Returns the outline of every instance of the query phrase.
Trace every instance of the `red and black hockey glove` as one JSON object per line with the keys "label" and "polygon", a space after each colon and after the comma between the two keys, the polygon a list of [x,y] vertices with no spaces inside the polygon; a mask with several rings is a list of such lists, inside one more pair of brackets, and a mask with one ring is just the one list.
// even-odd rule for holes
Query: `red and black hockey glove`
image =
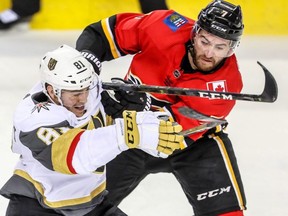
{"label": "red and black hockey glove", "polygon": [[[114,119],[117,118],[121,118],[124,110],[146,111],[150,109],[151,103],[151,99],[146,93],[136,92],[118,91],[114,91],[114,95],[107,91],[103,91],[101,94],[102,99],[101,100],[102,103],[104,107],[106,114],[110,116]],[[133,83],[132,82],[124,80],[120,78],[112,78],[111,81],[114,82],[121,82],[129,84]]]}

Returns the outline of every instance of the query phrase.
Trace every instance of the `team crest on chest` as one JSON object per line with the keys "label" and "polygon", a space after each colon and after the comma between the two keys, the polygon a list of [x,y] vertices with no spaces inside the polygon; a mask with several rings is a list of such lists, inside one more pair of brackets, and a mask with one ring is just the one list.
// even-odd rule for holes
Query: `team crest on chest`
{"label": "team crest on chest", "polygon": [[218,80],[220,81],[207,82],[206,85],[207,86],[207,90],[212,91],[223,92],[227,92],[227,89],[226,80]]}
{"label": "team crest on chest", "polygon": [[183,25],[189,21],[186,18],[175,12],[169,16],[166,18],[165,18],[164,22],[174,33],[177,30]]}

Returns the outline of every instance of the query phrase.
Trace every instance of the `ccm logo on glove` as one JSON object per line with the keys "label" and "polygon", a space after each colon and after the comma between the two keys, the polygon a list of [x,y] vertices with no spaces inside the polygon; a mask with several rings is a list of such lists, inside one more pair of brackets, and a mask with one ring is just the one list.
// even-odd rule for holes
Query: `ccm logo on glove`
{"label": "ccm logo on glove", "polygon": [[136,120],[136,114],[138,114],[134,111],[125,111],[124,113],[123,111],[124,124],[126,128],[125,129],[126,133],[125,134],[125,141],[129,148],[137,148],[139,144],[139,133]]}

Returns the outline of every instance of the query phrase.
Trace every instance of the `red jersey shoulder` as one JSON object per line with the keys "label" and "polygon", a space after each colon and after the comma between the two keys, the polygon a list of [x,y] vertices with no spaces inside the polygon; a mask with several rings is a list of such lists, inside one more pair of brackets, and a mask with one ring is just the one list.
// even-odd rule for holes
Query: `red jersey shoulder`
{"label": "red jersey shoulder", "polygon": [[195,21],[191,19],[180,14],[173,10],[157,10],[151,12],[147,14],[127,13],[118,14],[117,17],[117,23],[127,22],[129,20],[133,19],[139,21],[138,24],[141,29],[149,29],[150,26],[155,32],[155,29],[159,30],[160,27],[161,31],[163,29],[168,29],[173,32],[175,32],[180,29],[181,29],[185,26],[188,26],[191,31],[191,26],[194,25]]}
{"label": "red jersey shoulder", "polygon": [[184,44],[188,41],[190,37],[190,33],[195,21],[184,16],[172,10],[157,10],[147,14],[121,14],[117,15],[117,20],[115,26],[115,31],[117,42],[120,48],[124,50],[126,53],[135,54],[136,52],[143,51],[154,49],[160,50],[165,52],[172,47],[176,46],[174,45]]}

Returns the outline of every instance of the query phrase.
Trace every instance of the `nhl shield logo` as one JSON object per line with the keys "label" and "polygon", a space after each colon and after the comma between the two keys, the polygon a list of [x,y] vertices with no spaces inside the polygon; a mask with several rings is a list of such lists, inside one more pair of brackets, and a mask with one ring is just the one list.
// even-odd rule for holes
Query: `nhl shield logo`
{"label": "nhl shield logo", "polygon": [[50,71],[55,69],[57,62],[58,61],[52,58],[50,58],[50,59],[47,66],[48,66],[48,68]]}
{"label": "nhl shield logo", "polygon": [[181,72],[178,70],[174,70],[173,74],[175,78],[179,78],[181,76]]}

